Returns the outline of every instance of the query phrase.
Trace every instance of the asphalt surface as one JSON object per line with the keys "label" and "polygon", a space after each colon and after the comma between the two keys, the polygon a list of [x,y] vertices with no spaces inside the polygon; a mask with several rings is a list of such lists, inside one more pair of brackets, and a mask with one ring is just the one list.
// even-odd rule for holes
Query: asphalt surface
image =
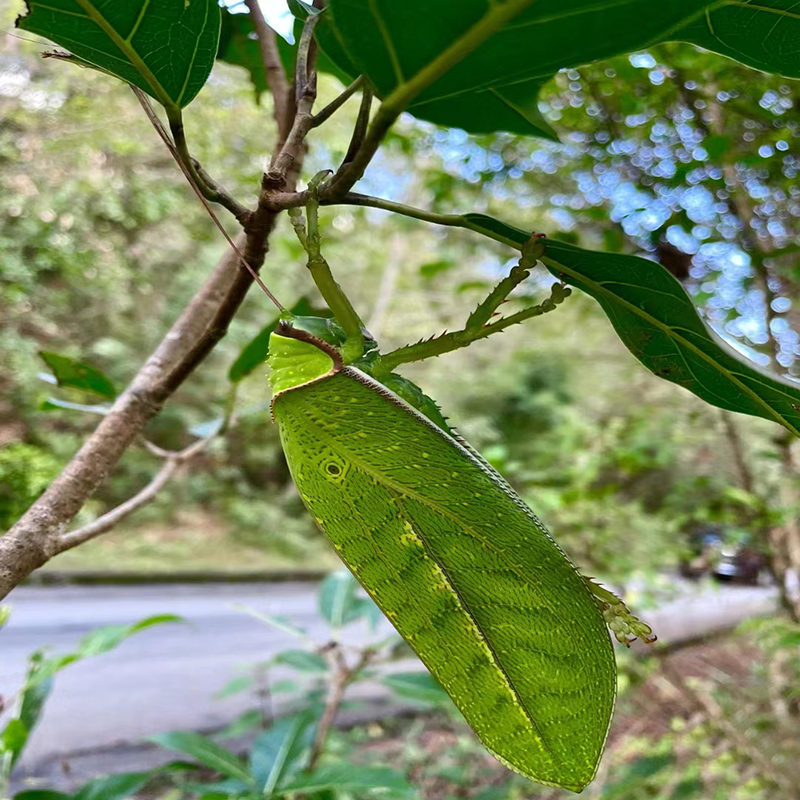
{"label": "asphalt surface", "polygon": [[[111,652],[70,665],[57,676],[55,688],[19,768],[26,774],[45,774],[51,764],[80,754],[117,753],[105,770],[128,769],[123,752],[150,734],[177,729],[206,731],[223,727],[241,712],[254,706],[254,698],[249,692],[216,700],[215,696],[231,679],[283,649],[304,647],[295,637],[270,627],[240,609],[243,605],[262,613],[289,617],[321,645],[329,639],[329,629],[318,613],[314,583],[282,584],[20,587],[7,600],[13,609],[10,621],[0,632],[0,695],[11,699],[21,683],[28,654],[39,647],[49,647],[54,652],[70,651],[82,636],[102,625],[131,623],[151,615],[169,613],[184,616],[186,624],[164,624],[138,633]],[[689,595],[643,614],[664,643],[675,643],[729,628],[748,617],[769,613],[776,607],[776,589],[759,587],[724,587],[697,595]],[[358,623],[346,631],[348,643],[359,644],[376,637]],[[378,683],[362,690],[372,702],[387,696]],[[274,680],[289,677],[290,673],[279,669],[269,675]],[[386,622],[377,637],[392,632]]]}

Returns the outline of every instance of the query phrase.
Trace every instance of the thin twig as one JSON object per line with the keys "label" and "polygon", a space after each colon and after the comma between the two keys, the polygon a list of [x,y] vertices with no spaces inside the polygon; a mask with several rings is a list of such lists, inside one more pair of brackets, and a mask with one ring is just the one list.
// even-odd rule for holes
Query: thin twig
{"label": "thin twig", "polygon": [[362,98],[359,110],[349,146],[342,163],[343,166],[353,161],[363,144],[368,129],[373,97],[371,90],[365,88],[362,94]]}
{"label": "thin twig", "polygon": [[357,679],[376,654],[375,650],[371,648],[364,649],[357,663],[352,667],[348,666],[340,645],[334,642],[329,648],[327,655],[333,674],[326,699],[324,710],[317,728],[307,768],[310,773],[315,769],[326,745],[328,736],[342,702],[347,687]]}
{"label": "thin twig", "polygon": [[258,0],[244,0],[254,25],[259,43],[266,78],[273,100],[273,114],[279,131],[278,150],[287,137],[291,126],[292,109],[289,104],[290,96],[290,87],[278,51],[276,33],[268,24],[259,5]]}
{"label": "thin twig", "polygon": [[[212,179],[196,160],[190,155],[185,135],[185,130],[181,119],[170,119],[170,129],[173,135],[174,143],[174,153],[185,174],[204,200],[217,203],[227,209],[244,227],[253,213],[248,208],[239,202],[223,187]],[[147,98],[138,88],[132,87],[143,106],[142,97]],[[159,130],[154,119],[154,111],[152,116],[148,113],[151,123]]]}
{"label": "thin twig", "polygon": [[313,116],[311,124],[311,128],[315,128],[327,121],[353,94],[360,89],[364,81],[363,76],[358,76],[348,87],[326,106]]}
{"label": "thin twig", "polygon": [[277,151],[269,170],[264,177],[264,188],[267,193],[276,189],[282,189],[286,184],[288,172],[296,161],[301,157],[305,147],[305,140],[313,125],[312,111],[317,92],[317,78],[315,69],[316,47],[313,37],[313,32],[318,20],[318,15],[311,15],[305,21],[298,46],[296,61],[295,92],[295,111],[293,123],[282,147]]}
{"label": "thin twig", "polygon": [[134,496],[87,525],[61,535],[56,552],[60,553],[82,544],[110,530],[127,517],[154,500],[161,489],[175,474],[181,465],[206,447],[212,436],[192,444],[183,450],[169,456],[160,470],[148,484]]}

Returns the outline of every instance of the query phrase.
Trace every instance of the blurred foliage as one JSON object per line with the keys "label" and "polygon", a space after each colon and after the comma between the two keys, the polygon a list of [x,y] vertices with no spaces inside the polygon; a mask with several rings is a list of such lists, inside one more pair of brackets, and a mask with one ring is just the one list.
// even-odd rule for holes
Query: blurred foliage
{"label": "blurred foliage", "polygon": [[51,453],[37,446],[16,442],[0,450],[0,527],[4,528],[10,526],[47,487],[60,471],[61,464]]}

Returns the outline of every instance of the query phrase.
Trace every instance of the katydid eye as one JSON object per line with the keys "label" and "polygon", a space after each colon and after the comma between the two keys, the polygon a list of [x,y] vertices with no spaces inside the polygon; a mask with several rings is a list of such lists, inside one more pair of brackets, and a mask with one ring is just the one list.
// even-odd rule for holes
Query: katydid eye
{"label": "katydid eye", "polygon": [[329,475],[336,476],[341,475],[341,468],[337,464],[331,463],[326,466],[326,471]]}

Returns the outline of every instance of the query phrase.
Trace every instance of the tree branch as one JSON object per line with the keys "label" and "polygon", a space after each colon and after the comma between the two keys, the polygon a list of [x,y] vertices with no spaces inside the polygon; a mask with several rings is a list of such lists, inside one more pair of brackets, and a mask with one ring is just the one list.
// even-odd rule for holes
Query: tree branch
{"label": "tree branch", "polygon": [[[238,263],[238,256],[229,250],[131,383],[83,446],[47,490],[6,534],[0,537],[0,600],[24,578],[58,552],[60,539],[67,525],[110,472],[150,419],[156,415],[168,399],[222,338],[252,283],[252,278]],[[265,256],[268,236],[274,226],[275,215],[268,215],[265,227],[250,231],[243,254],[254,268],[260,268]]]}
{"label": "tree branch", "polygon": [[255,27],[267,81],[273,100],[273,113],[278,128],[279,138],[277,150],[287,138],[292,122],[292,115],[293,109],[290,103],[291,94],[289,84],[278,53],[276,34],[272,28],[268,25],[257,0],[245,0],[245,4]]}
{"label": "tree branch", "polygon": [[301,159],[305,149],[305,140],[314,123],[312,112],[317,92],[317,76],[314,68],[316,57],[316,45],[313,39],[313,31],[319,19],[315,14],[306,19],[298,45],[295,82],[295,112],[293,122],[282,146],[274,158],[271,166],[264,178],[264,186],[266,190],[283,189],[286,184],[287,175],[293,164]]}

